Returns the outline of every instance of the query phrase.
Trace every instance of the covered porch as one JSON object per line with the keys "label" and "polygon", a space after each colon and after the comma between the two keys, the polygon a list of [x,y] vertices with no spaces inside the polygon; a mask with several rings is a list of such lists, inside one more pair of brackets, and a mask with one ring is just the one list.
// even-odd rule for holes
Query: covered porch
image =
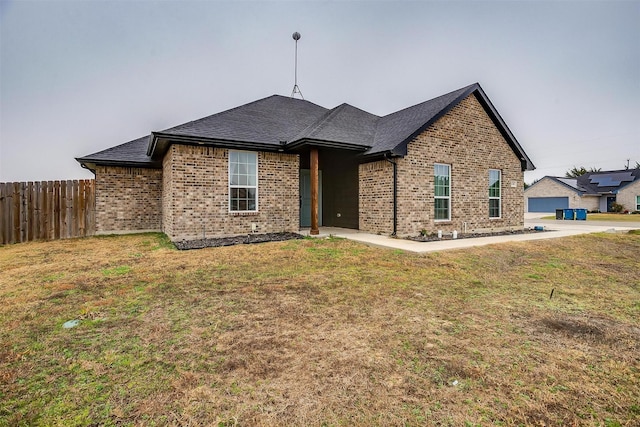
{"label": "covered porch", "polygon": [[300,231],[307,230],[308,234],[315,235],[320,234],[320,227],[336,227],[357,230],[359,226],[359,208],[358,151],[331,148],[305,147],[300,153]]}

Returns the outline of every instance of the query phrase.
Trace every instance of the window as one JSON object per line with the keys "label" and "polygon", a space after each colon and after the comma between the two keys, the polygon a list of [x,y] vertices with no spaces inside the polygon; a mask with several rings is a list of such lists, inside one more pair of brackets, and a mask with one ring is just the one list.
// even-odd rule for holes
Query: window
{"label": "window", "polygon": [[229,211],[235,212],[257,211],[257,193],[258,189],[257,182],[257,153],[251,152],[229,151]]}
{"label": "window", "polygon": [[501,170],[489,169],[489,218],[501,218]]}
{"label": "window", "polygon": [[636,196],[636,209],[634,210],[639,211],[640,211],[640,196]]}
{"label": "window", "polygon": [[450,166],[445,164],[434,164],[434,219],[437,221],[447,221],[451,219],[450,186]]}

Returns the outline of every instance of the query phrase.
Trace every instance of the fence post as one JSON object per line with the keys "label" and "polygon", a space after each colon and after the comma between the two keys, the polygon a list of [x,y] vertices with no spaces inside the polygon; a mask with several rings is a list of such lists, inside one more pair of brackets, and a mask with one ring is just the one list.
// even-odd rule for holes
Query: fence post
{"label": "fence post", "polygon": [[53,181],[47,181],[47,192],[46,196],[48,201],[47,202],[47,223],[46,240],[53,240],[55,236],[55,190]]}
{"label": "fence post", "polygon": [[67,196],[69,199],[69,203],[66,205],[69,206],[71,221],[69,229],[69,237],[78,237],[78,180],[74,179],[73,181],[67,181]]}
{"label": "fence post", "polygon": [[59,237],[64,238],[68,237],[68,232],[67,234],[68,229],[67,216],[68,212],[67,207],[67,187],[65,182],[61,180],[60,185],[60,193],[59,197],[60,209],[60,233]]}
{"label": "fence post", "polygon": [[34,209],[33,232],[33,239],[37,241],[40,237],[40,228],[41,220],[40,216],[41,212],[41,183],[37,181],[34,184]]}
{"label": "fence post", "polygon": [[21,218],[20,213],[21,202],[20,191],[20,183],[16,182],[13,186],[13,234],[13,242],[17,243],[21,241],[21,231],[20,222]]}
{"label": "fence post", "polygon": [[5,207],[5,184],[0,182],[0,244],[8,244],[5,230],[5,226],[8,221],[8,219],[6,216],[7,211]]}

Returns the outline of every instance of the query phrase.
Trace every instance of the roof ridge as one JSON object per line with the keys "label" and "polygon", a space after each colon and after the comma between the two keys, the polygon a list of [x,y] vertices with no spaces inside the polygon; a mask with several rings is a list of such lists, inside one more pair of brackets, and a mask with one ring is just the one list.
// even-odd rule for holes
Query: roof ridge
{"label": "roof ridge", "polygon": [[253,101],[225,110],[221,111],[217,113],[206,116],[164,129],[157,132],[163,133],[171,130],[189,125],[207,119],[224,114],[232,112],[241,108],[245,108],[258,103],[263,102],[269,99],[274,98],[290,99],[299,102],[303,102],[311,104],[317,106],[321,108],[326,108],[307,100],[294,98],[281,95],[277,94],[273,94],[263,98]]}
{"label": "roof ridge", "polygon": [[314,132],[319,129],[322,124],[326,122],[329,118],[337,113],[337,111],[345,105],[347,105],[345,102],[335,107],[326,111],[319,119],[312,123],[304,129],[289,142],[297,141]]}

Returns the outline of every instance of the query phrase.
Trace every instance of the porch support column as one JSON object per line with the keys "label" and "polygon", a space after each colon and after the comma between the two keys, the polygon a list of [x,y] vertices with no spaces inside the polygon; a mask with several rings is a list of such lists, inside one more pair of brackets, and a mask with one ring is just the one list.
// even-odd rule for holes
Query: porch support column
{"label": "porch support column", "polygon": [[318,148],[311,148],[310,155],[310,175],[311,197],[311,226],[310,235],[319,235],[318,204]]}

